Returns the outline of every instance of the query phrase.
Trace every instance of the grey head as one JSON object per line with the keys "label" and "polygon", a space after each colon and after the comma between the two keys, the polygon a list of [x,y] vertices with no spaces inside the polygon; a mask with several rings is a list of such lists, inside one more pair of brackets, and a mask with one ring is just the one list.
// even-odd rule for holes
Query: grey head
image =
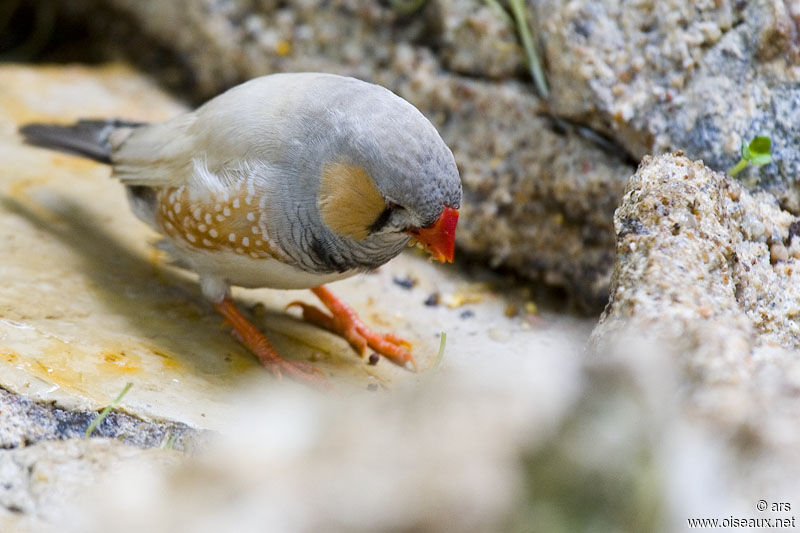
{"label": "grey head", "polygon": [[462,195],[461,182],[453,155],[431,123],[412,105],[385,88],[350,78],[329,76],[305,103],[299,145],[307,153],[311,150],[317,157],[302,173],[315,179],[316,209],[304,215],[316,219],[314,235],[304,235],[304,243],[311,252],[307,266],[317,271],[370,270],[398,255],[410,239],[409,232],[433,225],[442,215],[445,208],[460,209]]}

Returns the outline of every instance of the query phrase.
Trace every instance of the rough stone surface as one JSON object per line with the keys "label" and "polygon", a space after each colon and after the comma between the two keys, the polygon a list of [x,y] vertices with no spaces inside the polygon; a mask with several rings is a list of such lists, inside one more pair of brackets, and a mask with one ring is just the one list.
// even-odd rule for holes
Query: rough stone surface
{"label": "rough stone surface", "polygon": [[749,193],[738,183],[682,156],[665,155],[658,158],[646,157],[630,181],[622,203],[615,213],[615,226],[617,237],[617,261],[612,284],[612,295],[596,332],[599,337],[618,327],[632,323],[672,339],[678,343],[675,347],[700,380],[706,383],[736,383],[752,371],[750,361],[757,349],[777,347],[792,351],[800,348],[800,240],[797,235],[797,218],[780,208],[775,198],[767,193]]}
{"label": "rough stone surface", "polygon": [[488,2],[480,2],[460,0],[436,0],[428,9],[437,11],[435,28],[438,29],[439,52],[444,66],[449,70],[457,73],[480,77],[497,78],[505,78],[525,75],[527,71],[522,48],[519,43],[514,22],[506,10],[497,8]]}
{"label": "rough stone surface", "polygon": [[646,154],[682,149],[690,157],[703,160],[712,168],[723,171],[738,161],[741,143],[761,134],[772,137],[775,162],[743,176],[750,187],[773,192],[796,213],[800,211],[797,178],[800,173],[800,127],[800,29],[800,6],[794,1],[757,0],[748,2],[671,0],[665,1],[624,2],[616,0],[566,2],[532,1],[554,91],[549,104],[554,113],[589,124],[618,140],[637,159]]}
{"label": "rough stone surface", "polygon": [[[99,413],[64,409],[52,404],[41,404],[21,395],[12,393],[0,388],[0,448],[6,449],[28,446],[43,440],[63,440],[83,437],[86,430]],[[93,431],[92,437],[116,439],[129,445],[145,448],[158,447],[169,443],[172,448],[179,450],[195,449],[202,444],[202,434],[196,430],[178,422],[161,422],[145,421],[113,409]]]}
{"label": "rough stone surface", "polygon": [[[651,351],[641,348],[641,339],[671,358],[683,384],[682,397],[691,411],[710,427],[731,437],[755,457],[747,471],[765,484],[769,477],[783,478],[779,470],[796,471],[800,465],[798,433],[793,430],[800,415],[800,351],[800,241],[796,217],[780,208],[774,196],[764,192],[751,194],[735,181],[681,155],[664,155],[657,158],[647,157],[631,180],[614,220],[617,236],[617,261],[612,281],[612,297],[591,339],[598,357],[621,345],[640,346],[638,356],[647,359]],[[758,473],[766,462],[776,465]]]}

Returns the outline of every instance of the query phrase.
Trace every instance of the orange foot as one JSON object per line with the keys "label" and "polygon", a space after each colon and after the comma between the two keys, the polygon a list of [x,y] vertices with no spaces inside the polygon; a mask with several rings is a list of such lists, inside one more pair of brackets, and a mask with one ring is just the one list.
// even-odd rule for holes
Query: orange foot
{"label": "orange foot", "polygon": [[238,340],[252,352],[266,368],[279,378],[285,375],[296,381],[316,388],[330,391],[335,389],[320,370],[307,363],[295,361],[288,361],[281,357],[266,338],[236,307],[230,298],[226,297],[220,303],[214,304],[215,309],[226,318],[227,323],[231,325]]}
{"label": "orange foot", "polygon": [[368,346],[380,354],[386,357],[396,364],[403,366],[410,362],[416,371],[417,365],[413,356],[408,349],[412,345],[403,339],[393,334],[378,334],[369,329],[358,317],[355,311],[336,297],[324,285],[311,289],[332,314],[330,316],[317,307],[298,301],[291,302],[287,307],[297,306],[301,308],[305,320],[344,337],[363,358]]}

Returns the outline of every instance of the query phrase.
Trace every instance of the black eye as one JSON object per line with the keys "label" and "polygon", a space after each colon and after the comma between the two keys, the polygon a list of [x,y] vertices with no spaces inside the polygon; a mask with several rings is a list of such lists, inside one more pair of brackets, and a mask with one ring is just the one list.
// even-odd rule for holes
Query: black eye
{"label": "black eye", "polygon": [[374,233],[379,231],[384,228],[389,221],[392,213],[394,209],[391,207],[386,207],[381,213],[378,217],[371,225],[369,229],[370,233]]}
{"label": "black eye", "polygon": [[393,212],[405,210],[406,209],[402,206],[393,202],[389,201],[386,207],[372,224],[369,229],[372,234],[383,229],[389,221]]}

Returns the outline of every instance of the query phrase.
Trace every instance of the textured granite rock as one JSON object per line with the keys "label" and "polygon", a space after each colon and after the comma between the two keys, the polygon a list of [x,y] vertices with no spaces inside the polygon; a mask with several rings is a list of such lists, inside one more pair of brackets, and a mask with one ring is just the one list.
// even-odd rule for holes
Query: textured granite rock
{"label": "textured granite rock", "polygon": [[427,9],[436,10],[434,28],[437,32],[436,36],[439,55],[445,68],[452,72],[485,78],[506,78],[525,75],[527,71],[524,58],[524,53],[519,43],[514,22],[505,9],[494,6],[488,2],[457,0],[438,0],[428,3],[432,6]]}
{"label": "textured granite rock", "polygon": [[769,478],[781,483],[800,466],[800,438],[794,429],[800,416],[800,295],[800,241],[797,218],[780,208],[775,197],[765,192],[751,193],[733,180],[681,155],[664,155],[657,158],[646,157],[631,181],[615,216],[617,255],[610,301],[591,339],[597,357],[623,346],[644,360],[659,352],[667,355],[683,386],[678,398],[710,431],[729,436],[754,461],[750,464],[735,467],[747,473],[735,483],[740,489],[749,475],[754,486],[769,486]]}
{"label": "textured granite rock", "polygon": [[[94,419],[99,416],[98,412],[71,410],[64,409],[52,404],[38,403],[22,395],[12,393],[0,388],[0,449],[25,447],[43,440],[61,440],[81,438]],[[126,444],[143,448],[157,447],[165,445],[169,442],[171,447],[177,450],[190,450],[198,448],[204,441],[203,433],[179,422],[161,421],[147,421],[113,409],[93,431],[92,437],[115,439]]]}
{"label": "textured granite rock", "polygon": [[631,179],[622,202],[615,214],[617,257],[610,300],[594,335],[602,337],[621,326],[639,328],[668,337],[694,373],[704,383],[735,383],[753,370],[749,362],[757,349],[779,347],[788,350],[800,350],[800,240],[797,236],[798,218],[780,208],[775,198],[767,193],[749,193],[738,183],[682,156],[666,155],[657,158],[645,157],[638,171]]}
{"label": "textured granite rock", "polygon": [[682,0],[630,2],[616,0],[565,2],[548,0],[532,2],[554,92],[549,104],[554,113],[588,124],[618,140],[637,159],[646,154],[681,149],[694,159],[702,159],[714,170],[725,170],[738,161],[741,142],[762,134],[772,137],[775,163],[742,176],[751,188],[773,191],[795,213],[800,212],[797,178],[800,173],[800,57],[800,8],[796,2],[761,0],[747,2]]}

